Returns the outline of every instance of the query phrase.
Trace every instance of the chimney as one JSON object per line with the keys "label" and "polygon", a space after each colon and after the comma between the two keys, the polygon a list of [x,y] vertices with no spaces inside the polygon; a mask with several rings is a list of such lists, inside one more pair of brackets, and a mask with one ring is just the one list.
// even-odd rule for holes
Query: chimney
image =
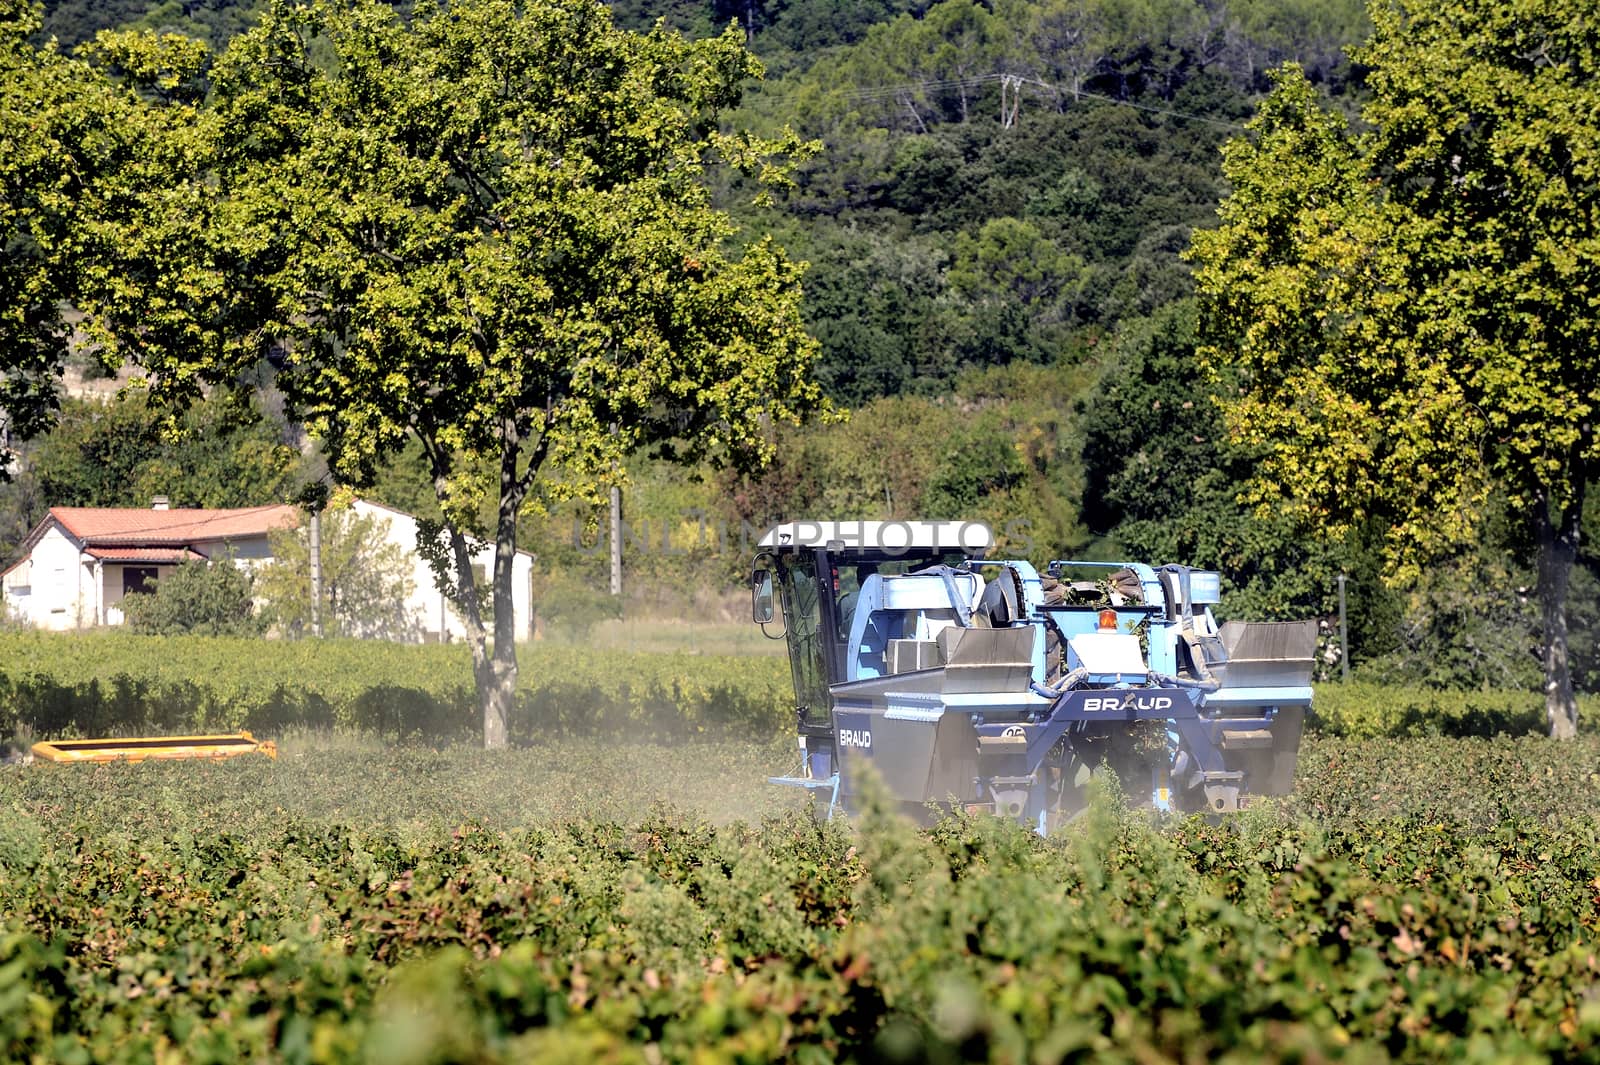
{"label": "chimney", "polygon": [[151,509],[158,511],[165,511],[169,509],[169,498],[164,495],[156,495],[152,500]]}

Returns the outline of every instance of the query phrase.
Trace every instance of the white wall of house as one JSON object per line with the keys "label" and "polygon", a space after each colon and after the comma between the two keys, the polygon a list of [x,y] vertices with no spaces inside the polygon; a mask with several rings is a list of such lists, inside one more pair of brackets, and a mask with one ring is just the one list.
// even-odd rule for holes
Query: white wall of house
{"label": "white wall of house", "polygon": [[5,575],[5,597],[7,605],[17,618],[37,627],[52,630],[68,630],[94,623],[93,585],[85,572],[77,546],[59,527],[52,527],[41,537],[27,560]]}
{"label": "white wall of house", "polygon": [[[121,563],[102,563],[100,567],[100,597],[102,618],[105,624],[116,625],[122,624],[125,619],[120,605],[124,594],[124,572],[127,566]],[[159,578],[160,568],[147,566],[134,568],[157,568]]]}
{"label": "white wall of house", "polygon": [[[126,571],[130,569],[154,569],[157,580],[172,571],[174,566],[140,563],[102,562],[99,567],[100,573],[99,585],[101,596],[97,613],[100,623],[108,625],[124,624],[125,618],[121,605],[124,595]],[[85,564],[93,564],[92,559]]]}
{"label": "white wall of house", "polygon": [[3,580],[3,590],[7,619],[32,625],[36,623],[33,618],[32,563],[30,557],[22,560],[5,572]]}
{"label": "white wall of house", "polygon": [[270,561],[273,556],[268,538],[263,535],[224,540],[197,542],[193,545],[195,550],[205,555],[209,560],[218,561],[229,558],[248,569],[259,563]]}
{"label": "white wall of house", "polygon": [[[466,628],[458,612],[438,590],[431,569],[417,552],[417,523],[413,517],[403,512],[357,499],[351,509],[360,516],[373,519],[376,527],[383,529],[386,540],[400,548],[413,561],[412,592],[406,606],[428,639],[438,640],[441,632],[450,640],[462,639],[466,633]],[[513,564],[513,598],[516,638],[522,640],[530,638],[532,619],[531,603],[532,555],[519,551]],[[492,573],[494,550],[491,544],[476,555],[473,562],[486,574]],[[485,624],[492,627],[492,619],[485,618]]]}

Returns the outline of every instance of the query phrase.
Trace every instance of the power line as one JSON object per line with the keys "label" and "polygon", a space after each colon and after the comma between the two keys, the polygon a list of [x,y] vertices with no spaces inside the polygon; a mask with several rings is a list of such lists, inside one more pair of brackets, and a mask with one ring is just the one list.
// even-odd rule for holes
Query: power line
{"label": "power line", "polygon": [[1193,121],[1239,132],[1246,132],[1247,128],[1243,125],[1189,112],[1143,104],[1130,100],[1125,100],[1081,90],[1070,90],[1060,86],[1048,86],[1045,82],[1033,81],[1036,84],[1064,92],[1068,92],[1077,97],[1085,97],[1104,102],[1130,107],[1150,113]]}
{"label": "power line", "polygon": [[[998,79],[999,75],[983,75],[970,78],[923,81],[898,85],[882,86],[843,90],[837,94],[847,99],[887,99],[902,95],[911,90],[918,89],[926,90],[953,89],[965,87],[974,88]],[[777,98],[781,101],[795,98],[793,94],[789,96]]]}
{"label": "power line", "polygon": [[[1151,114],[1201,123],[1237,132],[1246,132],[1246,127],[1240,124],[1174,108],[1156,106],[1047,82],[1040,79],[1010,74],[985,74],[966,78],[927,80],[882,86],[874,86],[840,90],[825,94],[851,101],[865,102],[903,98],[915,92],[929,92],[981,87],[986,84],[999,83],[1004,94],[1008,85],[1019,93],[1022,85],[1031,85],[1058,95],[1128,107]],[[799,98],[800,93],[793,92],[772,98],[778,104],[790,103]]]}

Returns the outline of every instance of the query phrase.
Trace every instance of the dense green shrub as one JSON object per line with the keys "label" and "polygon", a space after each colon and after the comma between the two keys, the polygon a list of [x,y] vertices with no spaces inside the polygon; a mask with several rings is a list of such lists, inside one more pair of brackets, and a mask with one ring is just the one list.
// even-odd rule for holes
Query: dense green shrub
{"label": "dense green shrub", "polygon": [[127,594],[121,603],[130,631],[145,635],[253,636],[262,632],[266,625],[255,615],[252,575],[227,560],[182,562],[155,581],[153,591]]}
{"label": "dense green shrub", "polygon": [[608,585],[564,573],[548,582],[539,595],[538,614],[550,631],[565,638],[576,640],[587,639],[596,625],[603,621],[622,617],[622,599],[610,593]]}

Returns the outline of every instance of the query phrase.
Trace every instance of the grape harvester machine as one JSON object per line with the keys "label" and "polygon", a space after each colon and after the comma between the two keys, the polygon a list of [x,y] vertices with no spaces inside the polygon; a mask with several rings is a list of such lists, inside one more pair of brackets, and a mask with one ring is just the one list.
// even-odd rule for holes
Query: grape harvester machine
{"label": "grape harvester machine", "polygon": [[831,522],[795,521],[774,526],[761,540],[752,575],[754,618],[772,638],[786,638],[795,692],[802,771],[773,782],[811,789],[829,809],[854,807],[858,765],[871,764],[895,800],[916,816],[953,804],[1015,818],[1044,832],[1082,810],[1089,774],[1108,765],[1131,795],[1163,809],[1230,812],[1257,796],[1291,791],[1305,712],[1310,704],[1316,622],[1217,623],[1211,609],[1220,599],[1220,575],[1177,565],[1050,561],[1042,573],[1026,560],[989,557],[994,533],[984,524],[952,521]]}

